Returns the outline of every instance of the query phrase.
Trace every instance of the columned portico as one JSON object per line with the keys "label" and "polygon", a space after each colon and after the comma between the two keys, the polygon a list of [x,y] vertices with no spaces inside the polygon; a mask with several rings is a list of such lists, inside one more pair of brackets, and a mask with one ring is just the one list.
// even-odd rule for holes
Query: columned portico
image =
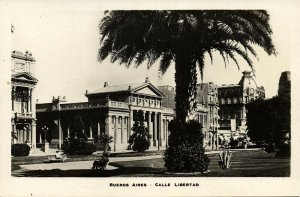
{"label": "columned portico", "polygon": [[[86,95],[88,98],[88,102],[76,103],[60,103],[59,106],[55,106],[54,103],[39,104],[38,113],[46,123],[48,117],[51,117],[51,113],[57,117],[57,114],[63,121],[64,133],[67,134],[69,128],[71,133],[77,130],[74,121],[77,117],[82,120],[85,133],[90,140],[96,135],[103,133],[113,137],[113,141],[110,145],[111,147],[111,151],[119,151],[126,150],[131,148],[127,142],[132,134],[132,128],[134,124],[135,113],[142,110],[144,117],[144,124],[152,137],[150,140],[150,148],[157,147],[154,149],[159,149],[159,146],[166,146],[166,131],[165,127],[166,122],[163,122],[164,117],[169,117],[172,119],[174,116],[173,110],[170,109],[166,111],[162,106],[161,100],[163,96],[153,85],[148,82],[137,85],[128,85],[127,87],[123,85],[121,87],[115,86],[110,89],[106,82],[103,88],[93,92],[86,91]],[[61,110],[57,113],[57,108]],[[100,145],[98,148],[101,149]],[[45,123],[40,123],[44,125]]]}

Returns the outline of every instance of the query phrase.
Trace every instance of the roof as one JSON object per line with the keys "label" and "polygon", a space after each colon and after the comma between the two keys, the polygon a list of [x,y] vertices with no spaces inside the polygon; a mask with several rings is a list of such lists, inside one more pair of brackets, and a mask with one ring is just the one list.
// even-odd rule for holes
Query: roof
{"label": "roof", "polygon": [[218,89],[224,88],[228,88],[241,87],[241,85],[235,84],[229,84],[231,85],[226,85],[218,86]]}
{"label": "roof", "polygon": [[35,61],[35,60],[30,52],[26,51],[25,54],[23,52],[19,51],[15,51],[17,50],[11,52],[11,57],[14,58],[22,59],[24,60]]}
{"label": "roof", "polygon": [[111,93],[123,93],[127,92],[130,93],[134,93],[137,91],[146,87],[148,87],[160,97],[165,97],[163,93],[156,88],[155,86],[150,83],[149,83],[143,82],[145,83],[137,83],[125,84],[108,86],[86,93],[86,96],[93,95]]}
{"label": "roof", "polygon": [[12,74],[12,79],[17,80],[27,81],[32,82],[36,84],[38,81],[37,79],[27,72],[19,72],[21,73],[16,73]]}

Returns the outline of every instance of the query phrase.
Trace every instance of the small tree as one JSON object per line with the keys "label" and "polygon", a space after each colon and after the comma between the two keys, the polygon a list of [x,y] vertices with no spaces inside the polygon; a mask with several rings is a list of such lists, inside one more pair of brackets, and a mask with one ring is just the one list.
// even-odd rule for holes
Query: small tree
{"label": "small tree", "polygon": [[135,151],[139,152],[143,152],[148,149],[149,149],[150,144],[150,140],[151,136],[148,131],[148,130],[144,125],[144,116],[142,111],[138,111],[138,113],[134,114],[134,119],[135,121],[133,126],[132,129],[134,133],[130,136],[129,140],[129,144],[132,145],[132,149]]}
{"label": "small tree", "polygon": [[113,137],[108,135],[109,134],[100,133],[102,134],[98,135],[95,141],[97,143],[101,144],[103,146],[104,150],[103,154],[108,152],[110,149],[110,148],[109,144],[113,142]]}

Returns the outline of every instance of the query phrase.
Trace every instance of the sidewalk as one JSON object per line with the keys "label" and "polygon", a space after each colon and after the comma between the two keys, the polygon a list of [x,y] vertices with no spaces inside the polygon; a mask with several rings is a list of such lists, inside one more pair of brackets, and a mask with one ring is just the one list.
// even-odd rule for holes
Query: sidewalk
{"label": "sidewalk", "polygon": [[[93,161],[75,161],[77,162],[57,163],[50,163],[36,164],[20,165],[20,169],[15,172],[20,172],[38,170],[51,170],[55,169],[64,170],[70,170],[91,169],[92,165],[93,165]],[[163,158],[163,155],[152,155],[150,156],[128,157],[111,157],[109,162],[132,161],[139,160],[155,159],[158,158]],[[107,168],[105,169],[110,170],[114,170],[118,168],[108,164]]]}

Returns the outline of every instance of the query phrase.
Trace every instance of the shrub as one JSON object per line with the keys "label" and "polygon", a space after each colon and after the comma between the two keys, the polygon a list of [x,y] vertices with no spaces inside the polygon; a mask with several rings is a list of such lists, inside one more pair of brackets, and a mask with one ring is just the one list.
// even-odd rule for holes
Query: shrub
{"label": "shrub", "polygon": [[230,145],[232,147],[238,146],[239,144],[239,140],[237,139],[230,138],[229,146]]}
{"label": "shrub", "polygon": [[111,147],[109,145],[112,141],[113,143],[113,137],[108,135],[108,134],[101,133],[101,134],[96,137],[95,142],[95,143],[100,144],[104,151],[104,153],[106,153],[111,150]]}
{"label": "shrub", "polygon": [[270,144],[265,147],[265,151],[268,153],[272,153],[275,152],[275,146],[272,144]]}
{"label": "shrub", "polygon": [[69,141],[64,144],[63,149],[67,154],[74,155],[89,155],[96,151],[96,146],[94,144],[88,143],[85,140],[81,139],[69,139]]}
{"label": "shrub", "polygon": [[169,145],[167,151],[166,149],[164,160],[167,171],[174,172],[202,172],[207,171],[210,160],[205,154],[205,150],[203,146],[203,141],[202,126],[197,122],[193,120],[188,122],[182,125],[175,120],[170,122],[169,129],[171,133],[169,139]]}
{"label": "shrub", "polygon": [[26,144],[13,144],[11,148],[11,155],[16,156],[28,156],[30,151],[30,147]]}
{"label": "shrub", "polygon": [[134,118],[135,120],[132,130],[133,130],[133,134],[130,136],[129,141],[128,141],[131,146],[132,144],[132,150],[135,151],[139,152],[143,152],[148,149],[149,149],[150,143],[150,139],[151,137],[149,133],[147,128],[144,125],[144,116],[142,111],[138,111],[138,113],[136,113]]}
{"label": "shrub", "polygon": [[276,155],[276,157],[281,157],[279,156],[286,157],[290,157],[291,153],[291,144],[281,144],[279,147],[279,151]]}

